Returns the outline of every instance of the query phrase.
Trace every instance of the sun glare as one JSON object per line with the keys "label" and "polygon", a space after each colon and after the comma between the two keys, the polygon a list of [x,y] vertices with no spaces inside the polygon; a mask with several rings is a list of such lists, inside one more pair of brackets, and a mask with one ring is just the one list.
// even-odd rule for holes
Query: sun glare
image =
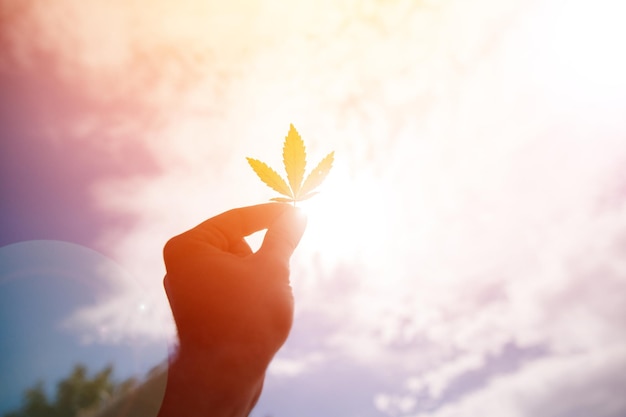
{"label": "sun glare", "polygon": [[[314,255],[321,255],[324,260],[333,265],[340,263],[367,259],[370,266],[374,266],[377,259],[383,258],[384,250],[390,246],[389,208],[389,198],[385,197],[386,192],[383,180],[367,174],[352,175],[340,167],[335,165],[324,184],[320,187],[319,194],[308,200],[297,202],[296,206],[306,214],[308,222],[306,231],[297,251],[305,256]],[[246,240],[255,252],[262,244],[265,233],[265,229],[246,237]]]}
{"label": "sun glare", "polygon": [[388,229],[386,225],[387,212],[383,185],[380,180],[369,176],[355,177],[339,167],[335,167],[322,187],[320,194],[309,200],[299,203],[308,216],[307,230],[302,242],[303,251],[323,254],[325,258],[337,262],[360,259],[373,259],[378,253],[378,248],[385,245],[388,238]]}
{"label": "sun glare", "polygon": [[[546,33],[541,33],[541,42],[546,43],[546,56],[541,56],[538,65],[540,72],[551,90],[558,90],[571,100],[574,85],[576,96],[588,101],[590,97],[622,97],[625,85],[623,75],[626,68],[626,60],[624,54],[620,52],[623,48],[623,43],[626,33],[622,18],[626,9],[622,2],[606,0],[595,3],[592,8],[587,2],[578,1],[572,2],[567,8],[549,9],[545,19],[550,19],[550,23],[544,24],[551,29]],[[560,7],[557,2],[553,7]],[[552,65],[545,64],[552,61]]]}

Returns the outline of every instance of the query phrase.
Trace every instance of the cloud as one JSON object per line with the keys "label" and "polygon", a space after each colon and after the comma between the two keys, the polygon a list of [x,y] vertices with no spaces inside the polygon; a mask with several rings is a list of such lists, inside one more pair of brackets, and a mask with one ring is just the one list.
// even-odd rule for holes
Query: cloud
{"label": "cloud", "polygon": [[298,355],[294,358],[287,358],[280,356],[273,360],[268,371],[269,375],[274,375],[278,377],[297,377],[317,366],[324,361],[324,355],[318,352],[311,352],[304,355]]}
{"label": "cloud", "polygon": [[518,372],[494,379],[484,388],[458,401],[431,412],[419,413],[415,416],[446,417],[468,415],[497,415],[505,417],[539,415],[551,417],[564,416],[583,416],[591,414],[603,417],[615,417],[622,414],[626,403],[616,391],[626,382],[619,370],[626,358],[623,348],[603,350],[597,352],[539,359],[525,366]]}
{"label": "cloud", "polygon": [[480,368],[485,365],[483,356],[477,355],[473,355],[469,354],[447,362],[439,369],[431,373],[428,373],[422,376],[409,379],[407,384],[411,391],[420,392],[424,387],[428,387],[429,394],[434,400],[438,399],[449,386],[452,381],[461,375]]}

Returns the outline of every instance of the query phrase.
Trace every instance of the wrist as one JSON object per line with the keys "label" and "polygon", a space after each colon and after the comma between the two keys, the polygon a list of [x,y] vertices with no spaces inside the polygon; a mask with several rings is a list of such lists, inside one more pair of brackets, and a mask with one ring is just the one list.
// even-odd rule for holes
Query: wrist
{"label": "wrist", "polygon": [[202,417],[206,416],[219,417],[247,417],[259,397],[268,363],[259,363],[259,359],[250,348],[233,345],[225,347],[205,347],[182,345],[170,360],[166,389],[159,417]]}

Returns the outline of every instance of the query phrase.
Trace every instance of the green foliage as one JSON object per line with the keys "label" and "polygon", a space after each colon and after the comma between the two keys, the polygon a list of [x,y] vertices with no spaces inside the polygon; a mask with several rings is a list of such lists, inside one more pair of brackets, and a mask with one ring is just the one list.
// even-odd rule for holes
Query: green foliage
{"label": "green foliage", "polygon": [[5,414],[4,417],[74,417],[88,410],[93,410],[99,407],[115,393],[119,393],[129,390],[135,383],[134,379],[117,384],[112,380],[113,367],[109,366],[92,376],[88,375],[85,365],[77,364],[67,377],[57,383],[54,400],[48,398],[44,389],[44,383],[40,381],[24,392],[23,397],[22,407],[18,410]]}
{"label": "green foliage", "polygon": [[5,417],[45,417],[53,415],[52,412],[52,407],[49,403],[44,391],[43,382],[39,380],[33,387],[26,390],[23,395],[23,406],[21,410],[12,412],[5,414]]}

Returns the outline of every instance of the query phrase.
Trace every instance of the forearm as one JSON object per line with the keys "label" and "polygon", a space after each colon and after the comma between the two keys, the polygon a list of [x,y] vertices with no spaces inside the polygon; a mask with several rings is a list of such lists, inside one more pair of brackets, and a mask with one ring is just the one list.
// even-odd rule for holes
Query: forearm
{"label": "forearm", "polygon": [[261,392],[266,368],[258,366],[258,360],[247,357],[251,353],[232,347],[225,349],[207,349],[182,347],[170,362],[165,393],[158,417],[246,417],[255,405]]}

